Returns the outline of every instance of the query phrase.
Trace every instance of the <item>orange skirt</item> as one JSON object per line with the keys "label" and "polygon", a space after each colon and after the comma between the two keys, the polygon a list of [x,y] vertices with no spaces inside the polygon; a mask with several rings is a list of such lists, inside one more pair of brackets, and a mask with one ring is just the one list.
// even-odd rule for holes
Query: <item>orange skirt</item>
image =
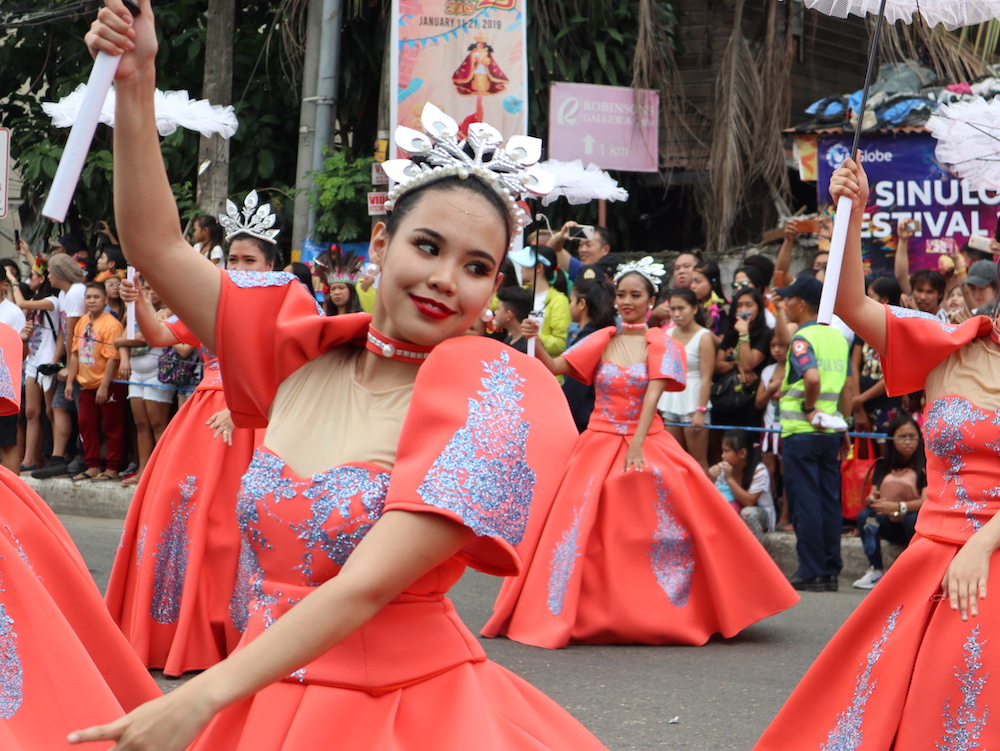
{"label": "orange skirt", "polygon": [[580,435],[561,485],[536,542],[530,541],[518,551],[530,556],[520,577],[504,583],[493,616],[480,633],[489,637],[503,635],[524,644],[558,649],[572,643],[702,644],[715,633],[730,637],[754,622],[793,606],[799,598],[770,557],[692,458],[664,431],[651,434],[643,444],[647,471],[623,473],[630,437],[589,430]]}
{"label": "orange skirt", "polygon": [[[0,468],[0,675],[0,747],[7,751],[33,751],[66,747],[65,738],[70,731],[113,720],[142,703],[160,696],[160,692],[107,613],[99,592],[70,537],[44,501],[7,469]],[[106,750],[113,744],[103,743],[93,747]]]}
{"label": "orange skirt", "polygon": [[322,748],[392,751],[471,751],[600,751],[606,748],[573,717],[530,684],[494,662],[467,662],[426,680],[377,696],[362,690],[285,682],[273,684],[250,698],[220,713],[192,746],[192,751],[299,751]]}
{"label": "orange skirt", "polygon": [[260,439],[257,430],[235,429],[229,447],[205,423],[226,406],[222,390],[201,390],[191,396],[165,430],[142,475],[126,519],[121,546],[117,552],[106,596],[108,609],[145,665],[175,676],[188,671],[207,669],[233,651],[241,635],[231,622],[229,610],[238,561],[241,534],[236,521],[236,502],[240,483]]}
{"label": "orange skirt", "polygon": [[1000,706],[1000,683],[993,679],[1000,664],[1000,640],[995,638],[996,623],[1000,622],[1000,578],[1000,551],[994,552],[990,565],[989,598],[980,601],[980,615],[965,622],[940,597],[940,583],[959,546],[918,536],[830,641],[756,745],[756,751],[849,749],[860,751],[991,748],[998,736],[996,712]]}

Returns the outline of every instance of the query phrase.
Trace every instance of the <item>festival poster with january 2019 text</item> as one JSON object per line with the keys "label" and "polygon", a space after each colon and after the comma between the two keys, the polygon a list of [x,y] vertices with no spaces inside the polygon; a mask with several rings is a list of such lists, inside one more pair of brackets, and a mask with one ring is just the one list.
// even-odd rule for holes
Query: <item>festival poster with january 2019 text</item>
{"label": "festival poster with january 2019 text", "polygon": [[392,100],[391,123],[420,130],[420,113],[425,103],[433,103],[455,119],[463,132],[473,122],[486,122],[495,127],[506,137],[527,133],[527,77],[525,0],[393,0],[392,35],[391,90],[397,94]]}

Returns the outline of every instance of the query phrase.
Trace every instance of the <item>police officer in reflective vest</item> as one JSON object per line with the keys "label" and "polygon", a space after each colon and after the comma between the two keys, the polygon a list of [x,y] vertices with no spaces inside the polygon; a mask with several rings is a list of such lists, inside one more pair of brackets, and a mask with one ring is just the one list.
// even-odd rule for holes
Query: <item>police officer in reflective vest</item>
{"label": "police officer in reflective vest", "polygon": [[780,406],[782,433],[782,462],[784,483],[791,508],[799,566],[790,583],[797,589],[811,591],[835,591],[842,564],[840,550],[841,514],[839,453],[842,435],[822,426],[820,413],[839,419],[838,403],[848,375],[849,347],[844,337],[835,327],[818,325],[816,321],[823,284],[812,276],[800,276],[791,286],[777,289],[776,293],[785,299],[788,320],[799,325],[789,348]]}

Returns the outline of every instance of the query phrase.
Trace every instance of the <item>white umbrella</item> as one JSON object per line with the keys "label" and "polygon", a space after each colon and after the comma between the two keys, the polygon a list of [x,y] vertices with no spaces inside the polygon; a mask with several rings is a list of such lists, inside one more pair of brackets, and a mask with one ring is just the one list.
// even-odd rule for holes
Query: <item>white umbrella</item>
{"label": "white umbrella", "polygon": [[[831,16],[845,18],[849,15],[863,16],[876,15],[876,27],[873,35],[861,105],[858,113],[859,126],[855,133],[851,156],[856,155],[861,133],[860,123],[863,117],[873,76],[882,20],[910,22],[918,11],[929,25],[943,24],[950,29],[977,24],[1000,16],[1000,0],[803,0],[807,6]],[[838,201],[822,298],[818,318],[818,323],[827,324],[831,322],[838,289],[852,205],[850,198],[843,197]]]}
{"label": "white umbrella", "polygon": [[613,177],[592,163],[584,167],[582,161],[578,159],[569,162],[552,160],[539,163],[539,167],[554,175],[555,181],[555,188],[542,198],[542,204],[546,206],[563,196],[572,205],[584,204],[596,200],[625,201],[629,196],[628,191],[621,187]]}
{"label": "white umbrella", "polygon": [[941,107],[928,121],[926,126],[938,141],[935,152],[937,160],[948,165],[972,188],[1000,191],[1000,106],[1000,99],[987,100],[981,97],[971,100],[963,101]]}
{"label": "white umbrella", "polygon": [[[158,131],[161,136],[171,135],[179,126],[200,133],[207,138],[217,134],[227,139],[234,135],[239,125],[232,106],[213,105],[207,100],[192,100],[186,91],[163,91],[156,89],[154,97],[154,105]],[[87,85],[81,84],[71,93],[57,102],[42,103],[42,110],[51,117],[54,125],[59,128],[70,127],[77,121],[81,107],[87,96]],[[114,128],[115,112],[115,92],[112,87],[107,93],[99,114],[99,121]]]}
{"label": "white umbrella", "polygon": [[[899,21],[910,23],[918,12],[927,24],[932,27],[940,24],[951,30],[984,22],[998,17],[997,0],[891,0],[885,4],[884,18],[891,23]],[[833,17],[846,18],[850,15],[865,17],[880,13],[881,0],[802,0],[806,6]]]}

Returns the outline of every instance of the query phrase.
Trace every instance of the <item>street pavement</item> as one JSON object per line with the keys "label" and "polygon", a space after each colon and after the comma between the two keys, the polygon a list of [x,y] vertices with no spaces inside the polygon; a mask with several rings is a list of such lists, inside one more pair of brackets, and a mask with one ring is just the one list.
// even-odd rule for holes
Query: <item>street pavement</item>
{"label": "street pavement", "polygon": [[[667,749],[674,751],[748,751],[817,654],[866,593],[851,589],[849,581],[843,579],[838,593],[804,593],[799,605],[749,628],[732,640],[713,639],[704,647],[575,646],[562,650],[542,650],[506,640],[482,640],[490,657],[535,685],[573,713],[612,751]],[[60,515],[103,592],[122,530],[121,520]],[[500,581],[470,570],[451,592],[461,616],[475,631],[488,619]],[[165,691],[179,683],[161,677],[159,681]]]}

